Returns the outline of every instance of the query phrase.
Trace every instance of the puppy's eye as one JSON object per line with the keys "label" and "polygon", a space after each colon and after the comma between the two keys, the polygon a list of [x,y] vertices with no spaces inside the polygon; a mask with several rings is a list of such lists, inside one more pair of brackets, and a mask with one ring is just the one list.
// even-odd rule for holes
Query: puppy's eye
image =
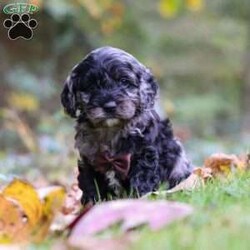
{"label": "puppy's eye", "polygon": [[136,85],[134,81],[126,78],[121,78],[120,82],[123,86],[130,87],[136,87]]}

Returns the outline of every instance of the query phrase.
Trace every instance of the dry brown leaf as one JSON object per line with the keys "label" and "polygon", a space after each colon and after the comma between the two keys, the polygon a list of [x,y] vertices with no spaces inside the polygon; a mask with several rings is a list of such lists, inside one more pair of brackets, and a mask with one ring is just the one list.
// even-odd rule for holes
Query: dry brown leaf
{"label": "dry brown leaf", "polygon": [[193,171],[193,172],[188,178],[184,180],[180,183],[171,189],[166,191],[166,193],[173,193],[175,192],[184,190],[191,191],[197,188],[203,187],[205,184],[205,182],[207,179],[212,177],[211,172],[211,171],[208,167],[207,169],[203,168],[195,168]]}
{"label": "dry brown leaf", "polygon": [[247,164],[236,156],[237,155],[229,155],[222,153],[212,154],[209,158],[206,159],[204,164],[205,168],[210,168],[212,171],[212,175],[215,176],[220,176],[227,175],[231,173],[233,173],[237,171],[242,171],[246,170],[247,166]]}
{"label": "dry brown leaf", "polygon": [[204,180],[206,181],[207,180],[211,178],[212,178],[212,170],[210,168],[198,167],[196,168],[194,168],[193,173],[194,174],[198,175],[200,177]]}

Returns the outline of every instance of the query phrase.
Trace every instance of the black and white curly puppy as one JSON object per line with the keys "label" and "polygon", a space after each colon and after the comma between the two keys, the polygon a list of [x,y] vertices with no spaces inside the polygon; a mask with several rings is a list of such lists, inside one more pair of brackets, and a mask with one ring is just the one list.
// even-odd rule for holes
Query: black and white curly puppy
{"label": "black and white curly puppy", "polygon": [[120,197],[125,193],[142,195],[155,190],[161,185],[171,188],[184,179],[188,177],[191,171],[191,165],[187,159],[181,143],[174,136],[169,119],[161,121],[154,108],[156,98],[158,90],[158,84],[149,70],[131,55],[122,50],[111,47],[103,47],[93,51],[74,67],[66,80],[61,96],[61,101],[65,110],[71,117],[76,119],[75,147],[79,150],[80,158],[78,162],[79,174],[78,179],[80,188],[83,192],[82,199],[83,204],[101,199],[107,199],[109,195]]}

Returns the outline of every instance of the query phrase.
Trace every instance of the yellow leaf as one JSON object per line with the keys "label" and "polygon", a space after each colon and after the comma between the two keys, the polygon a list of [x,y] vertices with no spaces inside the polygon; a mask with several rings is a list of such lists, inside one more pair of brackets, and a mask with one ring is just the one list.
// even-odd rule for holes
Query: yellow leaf
{"label": "yellow leaf", "polygon": [[37,98],[34,96],[30,94],[24,93],[11,93],[8,100],[9,106],[13,107],[18,110],[25,111],[34,111],[38,109],[39,105]]}
{"label": "yellow leaf", "polygon": [[186,4],[189,10],[190,9],[192,11],[197,11],[201,9],[202,9],[203,5],[203,0],[186,0]]}
{"label": "yellow leaf", "polygon": [[36,191],[32,185],[27,182],[21,180],[15,179],[6,187],[5,188],[2,193],[6,198],[9,198],[15,201],[16,201],[19,206],[23,211],[28,220],[28,222],[31,227],[37,224],[41,217],[42,213],[42,204],[40,200]]}
{"label": "yellow leaf", "polygon": [[29,231],[29,227],[26,221],[24,220],[21,208],[13,201],[12,201],[8,199],[2,194],[0,194],[0,244],[3,243],[10,243],[16,241],[22,241],[26,239]]}
{"label": "yellow leaf", "polygon": [[164,17],[171,17],[175,16],[177,12],[179,9],[180,5],[180,1],[176,0],[160,0],[158,7],[159,13]]}
{"label": "yellow leaf", "polygon": [[52,222],[55,216],[56,212],[60,211],[65,197],[65,191],[63,187],[59,186],[53,186],[37,190],[33,188],[33,186],[27,182],[16,179],[6,186],[0,194],[0,243],[7,243],[28,241],[37,242],[41,242],[48,234]]}

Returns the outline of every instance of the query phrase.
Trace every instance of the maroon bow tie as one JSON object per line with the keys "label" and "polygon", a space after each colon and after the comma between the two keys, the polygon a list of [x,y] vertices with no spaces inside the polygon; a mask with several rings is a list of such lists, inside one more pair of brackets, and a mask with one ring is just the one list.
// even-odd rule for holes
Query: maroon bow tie
{"label": "maroon bow tie", "polygon": [[109,152],[105,151],[105,152],[99,154],[96,159],[95,163],[95,167],[96,171],[101,172],[99,173],[104,173],[111,169],[112,169],[119,173],[124,180],[127,177],[130,167],[131,154],[127,154],[115,156],[111,156]]}

